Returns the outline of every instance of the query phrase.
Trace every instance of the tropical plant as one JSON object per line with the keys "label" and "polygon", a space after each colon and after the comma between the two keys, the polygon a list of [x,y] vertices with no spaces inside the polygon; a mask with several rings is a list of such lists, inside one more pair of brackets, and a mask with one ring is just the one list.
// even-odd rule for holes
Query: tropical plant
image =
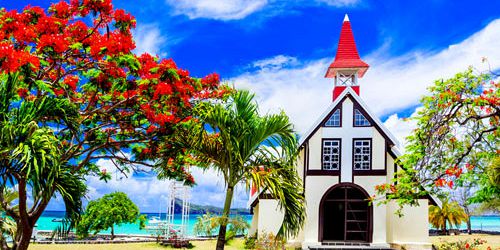
{"label": "tropical plant", "polygon": [[[214,231],[219,227],[222,219],[222,217],[218,215],[212,214],[208,212],[201,216],[197,216],[197,221],[194,226],[194,231],[196,235],[201,235],[211,237],[214,235]],[[244,234],[245,232],[250,226],[246,220],[241,216],[237,215],[235,216],[230,216],[228,220],[228,230],[226,236],[226,240],[233,238],[238,235]]]}
{"label": "tropical plant", "polygon": [[447,225],[459,227],[463,222],[466,222],[467,218],[467,214],[463,210],[457,202],[452,202],[448,199],[443,199],[441,206],[431,205],[429,208],[429,221],[434,228],[441,229],[441,234],[447,234]]}
{"label": "tropical plant", "polygon": [[[9,206],[13,211],[18,212],[18,205],[14,203],[18,198],[18,193],[12,188],[4,188],[0,194],[5,202],[5,205],[0,207],[0,237],[2,244],[6,244],[7,240],[7,237],[14,238],[17,228],[15,221],[11,218],[7,216],[5,211],[2,207]],[[2,246],[2,248],[8,248],[7,244],[6,246]]]}
{"label": "tropical plant", "polygon": [[[77,206],[83,190],[81,176],[96,175],[107,181],[111,176],[95,164],[100,159],[108,159],[126,176],[137,165],[151,167],[156,153],[161,149],[157,138],[166,138],[176,130],[176,126],[190,119],[192,106],[197,100],[222,95],[216,90],[219,82],[218,75],[212,74],[201,79],[190,77],[188,71],[178,68],[172,59],[160,59],[147,54],[136,56],[131,51],[135,48],[131,30],[136,24],[135,18],[123,10],[114,9],[111,0],[88,0],[84,1],[62,1],[51,4],[47,10],[29,5],[21,11],[0,8],[0,131],[0,162],[1,186],[17,187],[19,195],[19,216],[9,208],[4,208],[7,214],[16,222],[18,233],[14,241],[14,249],[27,249],[33,226],[51,199],[58,192]],[[185,181],[193,185],[193,178],[187,171],[177,168],[169,171],[167,177]],[[35,202],[28,209],[27,198],[30,192]],[[6,204],[1,196],[0,204]]]}
{"label": "tropical plant", "polygon": [[139,222],[139,228],[144,228],[146,219],[145,215],[140,215],[138,207],[129,199],[125,193],[121,192],[114,192],[103,196],[103,197],[89,202],[85,211],[76,225],[77,233],[80,237],[88,237],[89,232],[93,232],[94,235],[104,230],[111,229],[111,239],[115,238],[114,227],[126,223],[134,223]]}
{"label": "tropical plant", "polygon": [[[52,129],[48,127],[40,126],[49,117],[57,117],[69,123],[74,122],[71,116],[75,111],[72,105],[65,99],[43,98],[18,102],[14,86],[19,81],[18,74],[0,75],[0,171],[1,175],[0,182],[0,193],[4,194],[9,187],[16,187],[17,205],[12,207],[10,203],[12,197],[8,195],[0,196],[2,210],[16,223],[16,231],[12,236],[13,242],[11,249],[26,249],[36,222],[54,194],[59,193],[63,199],[66,206],[67,216],[73,218],[78,216],[81,206],[81,198],[87,190],[78,171],[71,174],[71,169],[60,160],[62,149],[62,145],[55,135]],[[33,198],[33,203],[27,203],[30,190]],[[7,246],[4,238],[2,245]],[[18,108],[11,108],[14,104]]]}
{"label": "tropical plant", "polygon": [[[238,183],[245,182],[248,188],[253,186],[268,193],[278,200],[280,208],[284,214],[284,219],[279,232],[280,238],[296,234],[302,226],[305,218],[305,206],[301,181],[294,167],[297,149],[296,136],[287,116],[283,113],[260,116],[258,112],[258,107],[254,100],[254,95],[247,91],[234,91],[225,102],[216,101],[200,103],[195,109],[196,118],[200,120],[201,124],[195,123],[185,127],[185,132],[178,135],[183,143],[172,147],[182,149],[192,160],[193,164],[203,167],[209,167],[215,169],[223,176],[226,186],[226,195],[216,249],[223,249],[231,204],[235,187]],[[161,178],[167,168],[163,168],[158,171]],[[164,164],[169,164],[170,158],[163,157]]]}
{"label": "tropical plant", "polygon": [[194,233],[197,235],[201,235],[209,237],[212,237],[216,228],[220,225],[219,220],[219,216],[215,216],[208,212],[200,216],[197,216],[197,221],[194,226]]}
{"label": "tropical plant", "polygon": [[429,94],[421,99],[422,106],[414,119],[418,126],[407,139],[406,153],[397,159],[397,164],[401,167],[392,182],[393,186],[388,185],[378,191],[384,201],[397,200],[400,207],[407,204],[416,205],[419,198],[430,194],[438,195],[446,193],[460,182],[465,181],[462,186],[468,186],[468,182],[477,186],[485,172],[485,168],[492,159],[500,153],[500,83],[496,81],[494,73],[475,73],[472,68],[449,79],[435,81],[434,85],[429,88]]}
{"label": "tropical plant", "polygon": [[285,243],[286,243],[282,238],[278,237],[271,233],[264,232],[260,234],[255,243],[255,249],[262,250],[285,250]]}

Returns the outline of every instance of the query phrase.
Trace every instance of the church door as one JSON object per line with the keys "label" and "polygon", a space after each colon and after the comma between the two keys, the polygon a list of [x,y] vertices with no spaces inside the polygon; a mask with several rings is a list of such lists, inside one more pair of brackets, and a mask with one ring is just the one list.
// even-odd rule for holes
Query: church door
{"label": "church door", "polygon": [[319,238],[320,242],[337,241],[371,242],[372,230],[372,207],[368,205],[368,200],[369,196],[360,186],[350,183],[341,183],[334,186],[327,191],[323,197],[320,206],[319,220],[320,226]]}

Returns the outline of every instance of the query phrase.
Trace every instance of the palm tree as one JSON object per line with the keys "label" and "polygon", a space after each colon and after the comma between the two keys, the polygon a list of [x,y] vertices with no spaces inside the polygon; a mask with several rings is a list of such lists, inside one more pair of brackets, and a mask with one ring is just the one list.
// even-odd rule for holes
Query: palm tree
{"label": "palm tree", "polygon": [[[8,187],[15,187],[18,201],[15,207],[7,202],[10,197],[0,196],[0,203],[5,214],[14,220],[16,225],[16,229],[12,236],[12,246],[8,246],[5,238],[0,239],[3,249],[27,249],[35,225],[51,198],[58,192],[66,204],[67,216],[74,217],[78,215],[82,206],[81,198],[87,189],[81,176],[77,173],[72,173],[71,168],[59,160],[63,147],[50,127],[42,125],[49,118],[58,117],[68,122],[75,121],[68,117],[72,112],[70,103],[64,100],[51,97],[36,99],[31,101],[27,100],[20,102],[16,98],[15,91],[19,80],[16,74],[10,74],[0,79],[0,194],[5,193]],[[32,193],[33,203],[28,203],[28,190]]]}
{"label": "palm tree", "polygon": [[442,234],[447,234],[447,226],[448,222],[451,226],[455,226],[457,227],[464,222],[466,222],[468,217],[467,215],[457,202],[450,202],[449,199],[445,199],[442,203],[441,207],[433,205],[429,207],[429,221],[432,225],[434,227],[442,230]]}
{"label": "palm tree", "polygon": [[[183,146],[196,161],[203,166],[215,169],[223,176],[226,186],[226,194],[217,242],[217,249],[224,249],[225,237],[234,189],[238,183],[245,183],[248,190],[252,185],[267,192],[279,201],[279,205],[284,214],[284,220],[278,234],[281,238],[296,235],[302,226],[305,219],[305,206],[301,181],[294,167],[297,153],[297,142],[293,127],[287,116],[283,113],[260,116],[258,112],[258,107],[254,100],[254,95],[247,91],[238,91],[232,93],[227,101],[221,102],[205,102],[198,105],[195,110],[201,123],[195,123],[187,128],[181,139]],[[160,176],[162,175],[161,171],[169,168],[160,168]]]}

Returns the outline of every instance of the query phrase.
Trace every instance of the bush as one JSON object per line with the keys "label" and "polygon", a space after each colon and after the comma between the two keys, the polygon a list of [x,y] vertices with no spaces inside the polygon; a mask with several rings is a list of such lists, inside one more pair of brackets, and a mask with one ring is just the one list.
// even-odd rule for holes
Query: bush
{"label": "bush", "polygon": [[479,239],[475,239],[471,242],[467,241],[469,240],[464,240],[453,242],[445,242],[440,245],[436,246],[438,250],[474,250],[478,249],[478,246],[483,244],[487,242],[484,240]]}
{"label": "bush", "polygon": [[255,245],[255,249],[260,250],[278,250],[280,249],[285,250],[285,240],[275,236],[274,234],[265,232],[260,236],[259,236]]}
{"label": "bush", "polygon": [[254,235],[250,236],[245,236],[244,241],[244,248],[247,249],[255,249],[256,245],[257,238],[257,234],[255,233]]}

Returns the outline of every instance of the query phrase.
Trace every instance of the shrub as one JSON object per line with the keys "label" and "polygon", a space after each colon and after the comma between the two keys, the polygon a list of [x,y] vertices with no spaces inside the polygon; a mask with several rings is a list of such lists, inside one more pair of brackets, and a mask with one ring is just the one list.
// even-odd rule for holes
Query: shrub
{"label": "shrub", "polygon": [[264,232],[259,236],[255,245],[255,249],[260,250],[278,250],[280,249],[285,250],[285,243],[286,243],[284,239],[277,237],[273,234]]}

